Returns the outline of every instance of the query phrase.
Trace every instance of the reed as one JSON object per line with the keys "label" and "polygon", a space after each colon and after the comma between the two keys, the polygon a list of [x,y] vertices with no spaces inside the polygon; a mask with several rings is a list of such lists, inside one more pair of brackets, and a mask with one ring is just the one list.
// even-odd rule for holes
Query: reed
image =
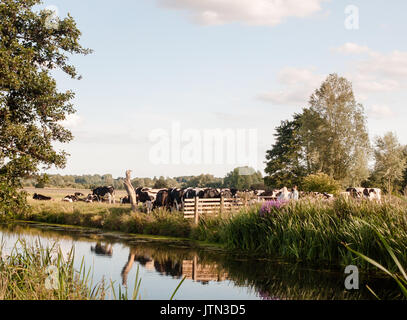
{"label": "reed", "polygon": [[[103,282],[92,287],[92,280],[90,277],[90,269],[87,273],[83,261],[79,270],[75,270],[73,265],[74,259],[74,249],[70,250],[65,257],[61,250],[54,245],[50,247],[44,247],[39,240],[33,245],[29,245],[23,240],[18,240],[9,254],[4,253],[3,244],[0,248],[0,300],[87,300],[104,299],[105,291]],[[50,266],[55,268],[56,273],[51,272]]]}
{"label": "reed", "polygon": [[[311,263],[348,265],[355,262],[355,256],[340,244],[343,243],[351,244],[354,249],[378,261],[391,270],[395,268],[394,263],[383,245],[377,239],[374,232],[364,222],[375,227],[382,236],[386,238],[403,263],[407,262],[407,206],[404,200],[387,202],[380,204],[364,201],[359,202],[340,198],[331,202],[304,200],[288,203],[281,207],[273,207],[265,214],[260,214],[261,206],[255,206],[244,210],[232,218],[221,220],[217,219],[203,220],[195,231],[194,236],[200,240],[207,239],[224,244],[230,249],[241,249],[252,252],[281,257],[293,260],[306,261]],[[362,268],[371,269],[371,265],[357,256],[357,261]]]}
{"label": "reed", "polygon": [[[343,244],[348,250],[364,260],[372,265],[381,271],[396,282],[400,289],[406,300],[407,298],[407,274],[405,269],[400,262],[395,253],[388,241],[384,238],[376,228],[369,225],[376,234],[385,248],[389,255],[392,259],[395,265],[398,269],[398,272],[392,272],[390,271],[378,262],[363,254],[352,249],[348,244]],[[367,287],[374,296],[378,299],[380,299],[378,295],[367,285]]]}

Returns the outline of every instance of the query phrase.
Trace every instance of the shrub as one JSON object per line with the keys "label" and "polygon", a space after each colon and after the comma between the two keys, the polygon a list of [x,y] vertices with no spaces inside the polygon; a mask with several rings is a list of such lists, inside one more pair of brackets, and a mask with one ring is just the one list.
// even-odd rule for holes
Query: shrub
{"label": "shrub", "polygon": [[317,174],[309,175],[303,179],[302,188],[304,191],[311,192],[330,193],[335,194],[339,193],[339,192],[341,188],[340,184],[335,180],[329,176],[323,173],[319,173]]}

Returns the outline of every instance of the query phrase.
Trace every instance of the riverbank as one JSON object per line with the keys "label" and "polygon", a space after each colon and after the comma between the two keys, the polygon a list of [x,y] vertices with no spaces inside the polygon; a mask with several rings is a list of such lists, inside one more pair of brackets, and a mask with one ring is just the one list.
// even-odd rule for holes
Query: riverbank
{"label": "riverbank", "polygon": [[161,209],[147,215],[141,212],[133,213],[130,206],[98,204],[51,202],[44,203],[30,202],[32,208],[27,215],[15,217],[20,220],[95,228],[107,231],[118,231],[126,233],[175,237],[215,244],[231,250],[239,250],[279,257],[292,261],[301,261],[314,264],[343,265],[356,264],[362,268],[372,268],[368,264],[355,256],[344,247],[342,243],[350,244],[352,248],[378,261],[391,270],[395,270],[394,263],[375,235],[373,228],[380,232],[389,242],[402,264],[407,265],[407,201],[402,199],[392,199],[381,204],[364,201],[360,202],[342,199],[331,201],[315,201],[303,200],[285,205],[280,208],[273,208],[263,217],[259,215],[260,205],[245,209],[231,217],[209,217],[201,219],[199,225],[195,226],[192,221],[184,219],[182,213],[176,212],[172,213]]}

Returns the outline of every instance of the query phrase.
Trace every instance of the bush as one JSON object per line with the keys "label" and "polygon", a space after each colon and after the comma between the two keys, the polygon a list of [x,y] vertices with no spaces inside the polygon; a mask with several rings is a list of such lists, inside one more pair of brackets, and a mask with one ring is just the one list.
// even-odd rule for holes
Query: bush
{"label": "bush", "polygon": [[328,193],[335,194],[339,193],[341,187],[339,183],[335,180],[329,176],[323,173],[316,174],[310,175],[303,179],[302,187],[303,191],[311,192]]}

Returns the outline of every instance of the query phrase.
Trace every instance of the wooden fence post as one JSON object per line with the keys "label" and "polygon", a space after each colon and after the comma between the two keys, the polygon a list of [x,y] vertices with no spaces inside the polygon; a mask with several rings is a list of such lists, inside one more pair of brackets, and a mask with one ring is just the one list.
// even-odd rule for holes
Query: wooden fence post
{"label": "wooden fence post", "polygon": [[198,258],[197,255],[194,255],[192,267],[192,277],[193,281],[196,281],[197,277]]}
{"label": "wooden fence post", "polygon": [[195,197],[195,209],[194,207],[195,211],[194,214],[195,224],[198,225],[199,223],[199,197]]}
{"label": "wooden fence post", "polygon": [[220,214],[221,218],[223,217],[224,207],[224,197],[225,196],[221,195],[220,206]]}

